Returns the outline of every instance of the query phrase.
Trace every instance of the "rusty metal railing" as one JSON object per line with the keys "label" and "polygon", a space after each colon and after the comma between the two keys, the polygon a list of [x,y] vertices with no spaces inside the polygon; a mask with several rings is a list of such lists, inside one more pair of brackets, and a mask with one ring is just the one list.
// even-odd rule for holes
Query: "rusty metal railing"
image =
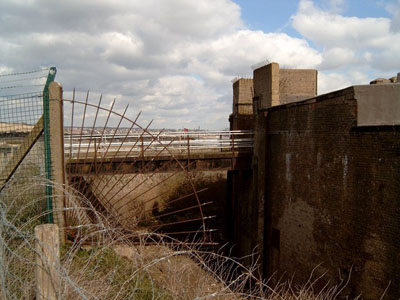
{"label": "rusty metal railing", "polygon": [[[246,130],[224,131],[193,131],[189,132],[179,131],[175,131],[163,132],[158,135],[155,133],[139,133],[131,132],[127,137],[126,133],[116,134],[82,134],[76,132],[72,134],[67,130],[66,134],[65,155],[72,158],[82,158],[80,154],[85,153],[87,158],[91,157],[123,155],[126,151],[130,151],[130,157],[150,156],[155,155],[168,144],[168,152],[162,152],[166,155],[180,155],[190,155],[196,153],[209,153],[224,152],[251,151],[253,146],[253,132]],[[157,135],[157,142],[154,142],[154,135]]]}

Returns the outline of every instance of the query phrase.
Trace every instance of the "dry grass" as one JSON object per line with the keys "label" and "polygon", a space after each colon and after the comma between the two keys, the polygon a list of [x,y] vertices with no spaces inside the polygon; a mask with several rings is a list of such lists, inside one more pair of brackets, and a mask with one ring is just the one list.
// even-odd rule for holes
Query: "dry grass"
{"label": "dry grass", "polygon": [[[207,251],[177,241],[171,246],[171,238],[143,232],[127,232],[108,223],[101,215],[97,215],[98,223],[73,226],[76,233],[73,240],[62,249],[59,270],[62,281],[58,299],[160,299],[164,300],[175,299],[212,299],[329,300],[338,298],[343,286],[327,286],[319,291],[314,290],[316,279],[311,276],[309,282],[302,287],[295,287],[288,282],[281,282],[273,288],[266,282],[257,279],[254,270],[245,267],[235,260],[221,254]],[[0,286],[4,299],[35,299],[35,283],[34,270],[36,266],[33,228],[42,219],[44,214],[32,216],[32,208],[36,208],[44,199],[27,197],[32,187],[25,184],[6,197],[1,193],[0,230],[1,239],[0,248]],[[87,211],[88,205],[80,207],[70,207],[67,212],[78,214],[82,210]],[[45,184],[39,181],[34,186]],[[78,197],[69,193],[69,197]]]}

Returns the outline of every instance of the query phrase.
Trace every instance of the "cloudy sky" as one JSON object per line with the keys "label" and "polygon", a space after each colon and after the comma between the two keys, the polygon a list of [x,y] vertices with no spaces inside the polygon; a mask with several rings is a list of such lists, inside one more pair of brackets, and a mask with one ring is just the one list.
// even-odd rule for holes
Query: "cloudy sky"
{"label": "cloudy sky", "polygon": [[133,115],[142,110],[141,123],[154,119],[154,128],[183,128],[222,129],[228,126],[228,117],[232,108],[232,95],[231,80],[236,76],[250,76],[252,72],[251,66],[265,60],[278,62],[281,66],[293,68],[317,68],[319,72],[319,94],[355,84],[364,84],[377,77],[391,77],[400,71],[400,0],[152,0],[77,0],[61,1],[39,0],[0,0],[0,74],[38,69],[43,67],[56,66],[58,70],[57,79],[63,86],[67,98],[74,87],[80,96],[87,90],[91,90],[91,101],[96,102],[101,92],[105,100],[110,101],[116,96],[119,110],[129,102],[129,114]]}

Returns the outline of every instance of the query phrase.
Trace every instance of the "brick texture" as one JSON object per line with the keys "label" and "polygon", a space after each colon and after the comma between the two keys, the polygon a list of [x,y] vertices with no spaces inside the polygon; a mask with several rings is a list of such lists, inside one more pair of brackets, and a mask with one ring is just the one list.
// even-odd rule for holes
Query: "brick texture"
{"label": "brick texture", "polygon": [[314,97],[317,93],[317,71],[310,69],[279,69],[279,103],[284,104],[303,100],[309,98]]}
{"label": "brick texture", "polygon": [[253,79],[247,79],[241,78],[233,84],[233,114],[249,115],[253,114],[252,102],[253,96]]}
{"label": "brick texture", "polygon": [[[352,87],[303,102],[290,104],[269,109],[267,117],[266,186],[265,239],[264,256],[266,274],[278,273],[275,277],[294,275],[294,283],[305,282],[315,267],[320,264],[315,273],[317,275],[327,272],[326,280],[331,279],[338,282],[339,275],[346,280],[350,275],[350,281],[344,292],[352,297],[361,294],[364,299],[379,299],[387,286],[386,299],[399,299],[400,292],[400,126],[357,127],[357,104]],[[323,279],[318,283],[324,285]]]}

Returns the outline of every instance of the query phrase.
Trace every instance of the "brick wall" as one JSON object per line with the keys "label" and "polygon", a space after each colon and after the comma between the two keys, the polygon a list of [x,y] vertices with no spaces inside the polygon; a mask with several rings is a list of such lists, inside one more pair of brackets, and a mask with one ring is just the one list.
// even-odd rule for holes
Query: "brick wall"
{"label": "brick wall", "polygon": [[350,281],[345,290],[348,294],[355,296],[362,293],[365,299],[378,299],[391,281],[387,294],[387,299],[399,299],[400,292],[400,126],[357,127],[357,102],[354,96],[354,88],[349,88],[303,102],[271,108],[267,111],[266,192],[264,266],[267,275],[277,271],[276,279],[285,273],[289,277],[295,274],[294,282],[304,282],[316,266],[321,264],[317,269],[316,274],[328,273],[335,281],[340,276],[345,279],[351,274]]}
{"label": "brick wall", "polygon": [[254,217],[255,210],[251,200],[253,200],[252,193],[252,169],[242,170],[238,170],[228,171],[228,180],[227,184],[228,188],[228,199],[229,199],[226,213],[228,222],[228,240],[232,242],[231,246],[232,250],[231,254],[235,257],[241,258],[247,256],[242,261],[245,265],[250,266],[252,263],[252,258],[248,256],[253,253],[257,244],[257,234],[254,230],[256,224],[256,220]]}

